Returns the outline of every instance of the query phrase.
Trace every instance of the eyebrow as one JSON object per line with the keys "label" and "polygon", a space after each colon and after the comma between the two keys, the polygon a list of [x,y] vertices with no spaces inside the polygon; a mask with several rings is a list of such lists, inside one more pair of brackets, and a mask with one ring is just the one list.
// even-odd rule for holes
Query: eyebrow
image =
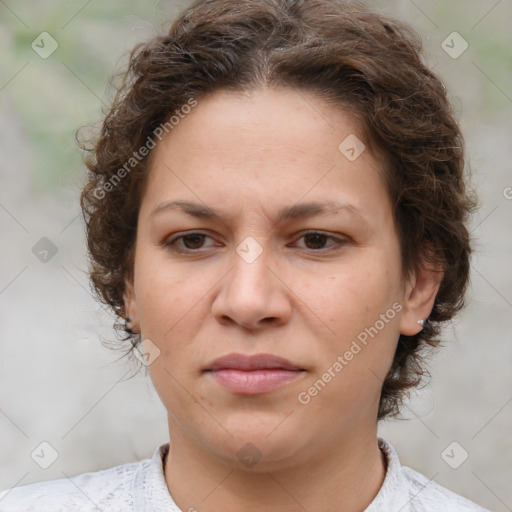
{"label": "eyebrow", "polygon": [[[285,220],[303,218],[321,214],[332,213],[339,210],[346,210],[359,216],[364,219],[362,212],[353,205],[334,201],[327,201],[323,202],[305,202],[281,208],[278,212],[277,217],[277,222],[281,222]],[[180,200],[161,202],[150,214],[150,218],[167,211],[178,209],[189,215],[199,218],[203,218],[217,220],[222,220],[226,215],[221,211],[205,205],[188,201]]]}

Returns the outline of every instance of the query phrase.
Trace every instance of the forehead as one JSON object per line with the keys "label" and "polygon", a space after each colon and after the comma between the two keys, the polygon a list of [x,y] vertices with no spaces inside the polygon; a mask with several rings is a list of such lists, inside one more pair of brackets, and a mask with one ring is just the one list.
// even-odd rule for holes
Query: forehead
{"label": "forehead", "polygon": [[219,91],[198,100],[197,105],[158,143],[151,156],[151,168],[148,185],[143,203],[154,205],[158,202],[186,197],[226,207],[242,202],[253,204],[261,203],[272,210],[274,203],[278,212],[285,195],[290,200],[328,200],[354,203],[361,206],[366,203],[371,207],[387,200],[382,174],[382,165],[365,147],[363,134],[355,120],[340,108],[336,109],[312,93],[290,89],[267,89],[243,93]]}
{"label": "forehead", "polygon": [[334,109],[332,104],[310,92],[288,88],[270,88],[266,87],[247,92],[233,92],[220,90],[199,99],[193,110],[182,118],[160,145],[162,147],[169,143],[176,146],[185,141],[190,142],[192,137],[196,151],[189,156],[198,157],[197,152],[203,150],[239,153],[246,148],[238,143],[246,143],[258,147],[260,151],[291,151],[295,153],[328,158],[333,148],[337,149],[339,139],[351,134],[363,139],[360,127],[351,114],[339,108]]}

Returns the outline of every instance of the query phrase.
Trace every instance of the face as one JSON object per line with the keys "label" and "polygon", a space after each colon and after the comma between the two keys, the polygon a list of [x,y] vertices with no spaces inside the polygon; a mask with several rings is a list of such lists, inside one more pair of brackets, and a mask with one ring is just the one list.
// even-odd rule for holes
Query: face
{"label": "face", "polygon": [[[405,282],[401,276],[400,247],[379,159],[355,143],[364,140],[359,127],[340,109],[334,109],[312,94],[285,89],[265,89],[242,95],[219,91],[201,100],[153,150],[150,176],[139,212],[133,282],[127,282],[126,305],[135,332],[140,332],[149,356],[151,378],[168,413],[170,434],[197,450],[236,464],[242,450],[257,450],[262,470],[297,463],[365,435],[374,435],[381,385],[390,367],[400,333],[414,335],[422,328],[416,323],[431,311],[436,288],[419,275]],[[218,362],[218,358],[235,354],[243,357]],[[309,204],[325,205],[323,212]],[[180,201],[183,207],[168,204]]]}

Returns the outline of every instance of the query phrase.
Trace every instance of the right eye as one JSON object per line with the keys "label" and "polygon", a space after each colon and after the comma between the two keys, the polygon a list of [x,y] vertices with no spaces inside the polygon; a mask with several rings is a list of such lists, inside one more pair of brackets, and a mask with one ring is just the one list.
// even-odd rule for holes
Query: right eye
{"label": "right eye", "polygon": [[207,235],[203,233],[199,232],[193,232],[185,234],[175,237],[164,244],[165,247],[170,249],[171,251],[183,253],[190,252],[199,252],[198,250],[200,249],[203,243],[205,238],[212,238]]}

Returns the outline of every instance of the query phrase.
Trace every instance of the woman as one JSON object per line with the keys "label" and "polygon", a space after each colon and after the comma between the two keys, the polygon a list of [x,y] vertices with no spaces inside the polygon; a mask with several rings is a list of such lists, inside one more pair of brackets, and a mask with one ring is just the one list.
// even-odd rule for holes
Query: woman
{"label": "woman", "polygon": [[143,362],[167,411],[170,441],[156,448],[153,458],[78,476],[15,488],[0,495],[0,510],[66,510],[237,511],[241,510],[312,511],[483,511],[480,507],[400,463],[393,446],[376,436],[378,420],[398,414],[405,393],[419,383],[424,372],[422,350],[437,343],[441,327],[463,307],[471,252],[467,221],[475,205],[465,186],[463,141],[441,82],[421,61],[419,40],[409,28],[350,1],[208,0],[194,3],[175,21],[167,36],[158,37],[132,50],[128,71],[87,162],[89,174],[81,196],[91,260],[91,279],[99,297],[125,322],[115,326],[125,330],[130,352]]}

